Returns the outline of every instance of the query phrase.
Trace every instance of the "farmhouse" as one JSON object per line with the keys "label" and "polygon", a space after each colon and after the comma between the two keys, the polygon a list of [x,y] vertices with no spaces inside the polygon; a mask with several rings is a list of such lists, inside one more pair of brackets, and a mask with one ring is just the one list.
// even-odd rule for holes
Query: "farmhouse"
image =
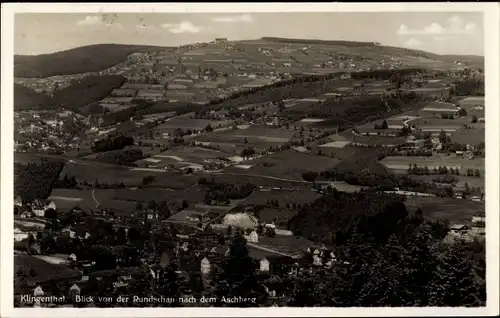
{"label": "farmhouse", "polygon": [[167,88],[171,90],[186,90],[188,87],[186,85],[173,83],[172,84],[168,84],[168,87]]}
{"label": "farmhouse", "polygon": [[130,105],[132,102],[133,98],[131,97],[108,97],[101,100],[100,104],[103,105],[103,104],[120,105]]}
{"label": "farmhouse", "polygon": [[112,96],[125,97],[133,97],[136,95],[137,91],[136,89],[114,89],[111,94]]}
{"label": "farmhouse", "polygon": [[193,80],[191,79],[176,78],[175,80],[174,78],[174,83],[178,83],[191,84],[193,83]]}
{"label": "farmhouse", "polygon": [[127,82],[121,86],[121,89],[125,89],[142,90],[164,90],[164,86],[159,84],[155,84],[135,83],[129,83]]}
{"label": "farmhouse", "polygon": [[140,90],[137,95],[137,98],[140,98],[150,100],[156,100],[161,99],[165,97],[165,91],[156,91]]}
{"label": "farmhouse", "polygon": [[376,129],[369,127],[358,127],[356,129],[360,135],[371,136],[388,136],[393,137],[400,136],[401,134],[401,130],[399,129],[390,129],[392,128],[385,129]]}

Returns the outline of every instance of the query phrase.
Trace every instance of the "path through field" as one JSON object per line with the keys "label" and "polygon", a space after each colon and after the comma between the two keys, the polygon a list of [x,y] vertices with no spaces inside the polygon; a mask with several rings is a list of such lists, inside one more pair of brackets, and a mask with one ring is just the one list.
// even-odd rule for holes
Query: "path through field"
{"label": "path through field", "polygon": [[96,198],[94,194],[95,190],[96,189],[92,189],[92,194],[91,192],[92,197],[96,204],[96,210],[99,206],[99,203]]}

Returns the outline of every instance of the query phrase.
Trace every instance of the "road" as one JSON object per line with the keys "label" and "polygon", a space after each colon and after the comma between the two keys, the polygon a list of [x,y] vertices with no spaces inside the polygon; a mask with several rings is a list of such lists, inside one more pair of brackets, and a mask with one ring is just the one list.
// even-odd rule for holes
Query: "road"
{"label": "road", "polygon": [[248,242],[247,241],[247,245],[250,247],[251,247],[264,251],[272,253],[278,255],[287,257],[296,258],[296,256],[294,255],[289,254],[277,251],[272,249]]}
{"label": "road", "polygon": [[310,183],[310,182],[302,180],[290,179],[265,175],[253,174],[243,174],[235,173],[219,172],[211,173],[203,172],[204,174],[219,175],[227,175],[238,176],[257,177],[264,178],[274,180],[290,182],[301,183]]}

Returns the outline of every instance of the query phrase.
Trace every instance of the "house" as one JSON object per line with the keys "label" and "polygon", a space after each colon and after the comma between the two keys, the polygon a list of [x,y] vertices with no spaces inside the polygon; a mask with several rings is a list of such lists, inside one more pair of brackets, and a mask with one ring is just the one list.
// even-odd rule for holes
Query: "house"
{"label": "house", "polygon": [[205,275],[209,274],[211,270],[211,264],[209,260],[206,257],[201,260],[200,269],[202,274]]}
{"label": "house", "polygon": [[111,94],[111,96],[124,97],[133,97],[136,95],[137,91],[136,89],[114,89]]}
{"label": "house", "polygon": [[119,278],[114,282],[113,283],[113,287],[116,289],[122,288],[128,286],[128,282],[124,281],[120,278]]}
{"label": "house", "polygon": [[44,208],[40,206],[35,206],[37,207],[33,207],[32,213],[37,217],[44,217],[45,213],[45,209]]}
{"label": "house", "polygon": [[269,272],[270,268],[270,263],[266,258],[262,258],[264,259],[261,259],[260,264],[260,271],[263,272]]}
{"label": "house", "polygon": [[467,234],[468,230],[468,228],[466,225],[462,224],[455,224],[449,228],[452,235],[461,236]]}
{"label": "house", "polygon": [[464,192],[462,191],[455,191],[454,194],[454,198],[459,199],[463,199],[464,197]]}
{"label": "house", "polygon": [[144,211],[144,218],[148,220],[157,220],[159,218],[159,214],[158,212],[151,209],[147,209],[149,210]]}
{"label": "house", "polygon": [[22,207],[23,204],[22,199],[20,196],[17,196],[14,200],[14,205],[20,207]]}
{"label": "house", "polygon": [[473,223],[478,222],[485,222],[485,213],[483,212],[478,212],[472,217],[472,221]]}
{"label": "house", "polygon": [[29,249],[30,249],[31,253],[36,254],[41,254],[41,249],[40,244],[36,242],[31,245]]}
{"label": "house", "polygon": [[172,84],[168,84],[168,87],[166,87],[170,90],[185,90],[189,88],[185,85],[183,84],[179,84],[173,83]]}
{"label": "house", "polygon": [[472,218],[472,225],[471,229],[473,234],[476,235],[485,235],[485,221],[486,221],[484,212],[477,212]]}
{"label": "house", "polygon": [[55,205],[54,201],[50,201],[45,207],[45,210],[49,209],[53,209],[56,210],[57,208],[56,203]]}
{"label": "house", "polygon": [[244,236],[246,240],[250,243],[258,243],[259,236],[258,235],[256,231],[254,229],[248,236]]}
{"label": "house", "polygon": [[154,90],[155,91],[145,90],[140,90],[137,95],[137,98],[142,99],[151,100],[155,100],[164,98],[165,94],[165,92],[164,91],[160,91]]}
{"label": "house", "polygon": [[471,200],[477,202],[482,202],[483,200],[483,196],[477,195],[473,195],[472,197],[471,195]]}
{"label": "house", "polygon": [[312,152],[308,149],[302,146],[297,146],[299,147],[294,147],[293,150],[300,153],[308,153]]}
{"label": "house", "polygon": [[44,292],[41,286],[37,286],[34,290],[34,295],[35,297],[39,297],[44,296],[45,293]]}
{"label": "house", "polygon": [[215,41],[216,44],[224,44],[228,42],[227,38],[216,38]]}
{"label": "house", "polygon": [[69,293],[70,297],[77,295],[80,295],[81,290],[79,286],[75,284],[73,284],[69,290]]}
{"label": "house", "polygon": [[174,83],[183,83],[192,84],[193,82],[193,80],[191,79],[176,78],[175,80],[174,78]]}
{"label": "house", "polygon": [[322,266],[323,264],[322,258],[318,255],[317,254],[313,255],[313,265],[318,266]]}
{"label": "house", "polygon": [[18,242],[23,240],[29,237],[28,233],[26,233],[16,228],[14,230],[14,241]]}
{"label": "house", "polygon": [[21,218],[29,218],[33,217],[33,213],[30,211],[23,211],[20,215]]}
{"label": "house", "polygon": [[485,235],[485,223],[483,222],[476,222],[472,224],[471,228],[472,234],[477,235]]}

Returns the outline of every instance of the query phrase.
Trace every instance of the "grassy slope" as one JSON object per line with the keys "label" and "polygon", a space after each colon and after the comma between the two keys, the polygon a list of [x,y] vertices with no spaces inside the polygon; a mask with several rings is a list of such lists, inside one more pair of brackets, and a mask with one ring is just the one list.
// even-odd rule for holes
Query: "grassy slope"
{"label": "grassy slope", "polygon": [[396,47],[377,45],[372,42],[337,41],[328,41],[305,39],[290,39],[265,37],[260,39],[267,42],[284,43],[294,43],[296,44],[301,43],[315,45],[328,45],[343,46],[347,48],[356,49],[367,55],[374,54],[392,55],[402,57],[419,57],[442,62],[451,63],[454,61],[461,61],[474,66],[484,66],[484,56],[470,55],[441,55],[419,50]]}
{"label": "grassy slope", "polygon": [[126,60],[127,56],[135,52],[153,50],[159,48],[151,46],[131,45],[109,44],[101,44],[97,45],[85,46],[55,53],[32,56],[24,55],[14,55],[14,69],[15,77],[47,77],[59,75],[77,74],[81,73],[101,71]]}

